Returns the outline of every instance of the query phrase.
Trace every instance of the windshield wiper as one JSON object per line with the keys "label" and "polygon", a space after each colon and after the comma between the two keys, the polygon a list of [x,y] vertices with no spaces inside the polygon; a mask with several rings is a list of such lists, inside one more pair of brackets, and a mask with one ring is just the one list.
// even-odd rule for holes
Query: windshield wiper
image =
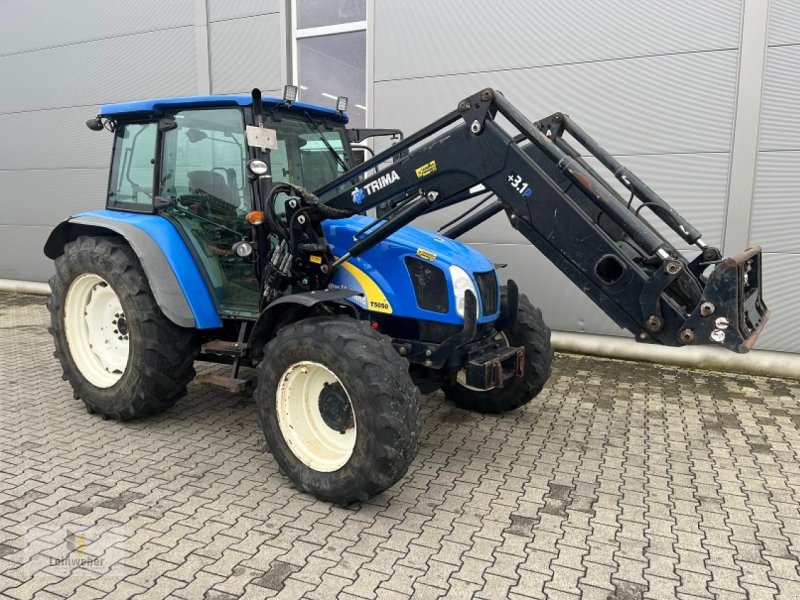
{"label": "windshield wiper", "polygon": [[316,132],[327,149],[336,159],[339,164],[346,173],[349,169],[338,153],[330,144],[324,134],[314,120],[306,111],[302,111],[302,113],[305,117],[307,122]]}

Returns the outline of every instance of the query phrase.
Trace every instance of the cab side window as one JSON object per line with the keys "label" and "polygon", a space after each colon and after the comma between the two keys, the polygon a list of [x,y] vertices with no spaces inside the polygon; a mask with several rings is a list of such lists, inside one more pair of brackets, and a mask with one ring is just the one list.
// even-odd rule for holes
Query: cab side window
{"label": "cab side window", "polygon": [[230,216],[246,214],[250,208],[249,183],[245,169],[247,159],[242,112],[237,109],[183,110],[174,116],[177,128],[164,132],[160,195],[172,198],[194,207],[196,211],[221,216]]}
{"label": "cab side window", "polygon": [[112,208],[124,208],[130,210],[143,210],[149,212],[153,207],[154,166],[155,162],[157,125],[153,123],[130,123],[118,126],[116,133],[107,205]]}

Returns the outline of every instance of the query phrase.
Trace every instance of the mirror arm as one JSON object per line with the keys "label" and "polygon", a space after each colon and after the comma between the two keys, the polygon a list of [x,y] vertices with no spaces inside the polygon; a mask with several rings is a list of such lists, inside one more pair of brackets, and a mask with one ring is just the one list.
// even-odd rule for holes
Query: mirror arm
{"label": "mirror arm", "polygon": [[349,139],[351,143],[358,143],[372,137],[385,136],[391,136],[393,140],[398,137],[401,142],[404,138],[403,132],[398,129],[385,129],[373,128],[371,129],[347,129]]}

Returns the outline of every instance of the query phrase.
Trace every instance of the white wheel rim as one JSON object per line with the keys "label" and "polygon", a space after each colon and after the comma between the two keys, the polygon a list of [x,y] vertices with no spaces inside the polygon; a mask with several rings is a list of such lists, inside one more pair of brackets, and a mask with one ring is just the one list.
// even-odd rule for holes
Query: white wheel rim
{"label": "white wheel rim", "polygon": [[[482,392],[487,391],[482,389],[471,386],[466,383],[466,369],[461,369],[456,376],[456,380],[459,385],[467,389],[474,391]],[[500,341],[504,343],[506,347],[510,347],[510,344],[504,332],[498,332],[493,339],[496,341]]]}
{"label": "white wheel rim", "polygon": [[118,296],[111,286],[101,277],[92,273],[86,273],[77,277],[71,284],[66,296],[64,317],[67,342],[74,362],[81,373],[92,385],[102,388],[111,387],[120,379],[127,366],[129,355],[129,328]]}
{"label": "white wheel rim", "polygon": [[[357,427],[350,397],[338,377],[324,365],[309,361],[301,361],[288,368],[280,378],[276,393],[276,407],[280,432],[294,455],[308,467],[319,472],[333,472],[345,466],[352,456],[356,441]],[[346,410],[343,400],[349,405],[351,419],[339,419],[339,425],[345,432],[335,429],[329,424],[332,420],[328,408],[333,401],[339,409],[338,416],[342,416],[342,410]],[[344,396],[338,391],[332,397],[325,385],[330,386],[341,386]]]}

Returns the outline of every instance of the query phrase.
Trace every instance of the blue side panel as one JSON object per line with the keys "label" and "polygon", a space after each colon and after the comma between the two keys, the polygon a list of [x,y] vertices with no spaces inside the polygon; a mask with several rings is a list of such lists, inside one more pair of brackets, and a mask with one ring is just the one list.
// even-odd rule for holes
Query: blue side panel
{"label": "blue side panel", "polygon": [[[166,110],[177,110],[197,108],[210,108],[230,106],[252,106],[252,97],[248,95],[219,95],[197,96],[165,98],[142,100],[102,105],[99,115],[109,117],[127,115],[138,115],[161,116]],[[327,117],[342,122],[346,123],[348,118],[346,113],[342,114],[331,108],[300,102],[294,102],[289,110],[293,109],[306,111],[315,116]],[[281,98],[262,98],[263,106],[268,109],[282,102]]]}
{"label": "blue side panel", "polygon": [[[471,276],[477,289],[473,274],[494,271],[494,264],[484,255],[461,243],[415,227],[406,226],[361,255],[347,261],[369,277],[381,290],[391,308],[391,314],[402,317],[452,324],[462,324],[464,319],[456,313],[452,293],[453,287],[449,269],[451,265],[459,266]],[[443,271],[451,294],[449,312],[441,313],[420,308],[417,304],[413,284],[405,263],[405,257],[419,258],[425,254],[429,262]],[[342,256],[353,243],[353,235],[375,219],[367,217],[356,216],[345,219],[323,221],[323,229],[335,256]],[[332,285],[364,291],[364,286],[359,284],[358,278],[346,269],[338,268],[333,277]],[[480,309],[478,323],[495,321],[499,315],[499,309],[493,314],[483,316]],[[354,298],[354,302],[368,308],[362,299]]]}
{"label": "blue side panel", "polygon": [[111,221],[123,222],[141,230],[152,238],[162,251],[172,270],[195,318],[196,329],[206,329],[222,327],[222,323],[202,275],[193,257],[177,229],[166,219],[157,215],[132,213],[107,210],[99,210],[81,213],[74,216],[84,216]]}

